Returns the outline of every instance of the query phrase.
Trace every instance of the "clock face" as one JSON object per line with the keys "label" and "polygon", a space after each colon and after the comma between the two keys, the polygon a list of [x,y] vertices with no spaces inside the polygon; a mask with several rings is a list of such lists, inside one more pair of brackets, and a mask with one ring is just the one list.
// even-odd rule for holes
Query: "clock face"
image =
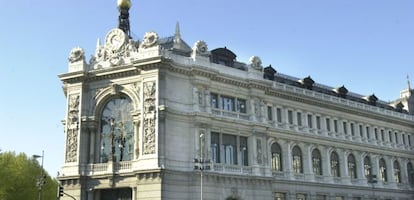
{"label": "clock face", "polygon": [[126,35],[121,29],[115,28],[116,29],[112,29],[107,35],[105,41],[105,46],[112,50],[117,50],[122,47],[125,43],[127,38]]}
{"label": "clock face", "polygon": [[134,110],[130,99],[125,97],[111,99],[105,106],[102,112],[101,123],[101,153],[100,158],[101,162],[106,162],[110,160],[112,153],[114,154],[116,161],[121,161],[130,160],[133,158],[134,146],[134,132],[132,116],[131,111]]}

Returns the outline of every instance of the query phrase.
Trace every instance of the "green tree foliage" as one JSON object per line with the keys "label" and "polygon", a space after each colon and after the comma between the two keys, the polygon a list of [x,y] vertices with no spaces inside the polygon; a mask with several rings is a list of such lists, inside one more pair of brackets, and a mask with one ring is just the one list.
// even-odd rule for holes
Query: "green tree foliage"
{"label": "green tree foliage", "polygon": [[44,169],[42,169],[38,161],[34,158],[28,157],[23,153],[17,155],[13,152],[2,152],[0,155],[0,200],[34,200],[38,199],[39,190],[38,183],[41,174],[43,173],[45,176],[45,183],[42,188],[42,200],[56,200],[58,183],[56,179],[52,179],[47,173]]}

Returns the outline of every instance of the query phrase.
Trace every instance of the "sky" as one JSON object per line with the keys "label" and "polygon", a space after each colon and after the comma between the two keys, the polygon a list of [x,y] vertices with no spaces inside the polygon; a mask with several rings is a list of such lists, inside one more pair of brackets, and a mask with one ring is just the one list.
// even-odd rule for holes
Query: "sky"
{"label": "sky", "polygon": [[[258,0],[181,0],[169,1],[153,0],[149,1],[133,0],[130,15],[131,31],[134,39],[141,40],[145,32],[154,31],[162,37],[172,36],[179,21],[182,38],[191,46],[198,40],[205,40],[210,50],[225,46],[237,55],[237,60],[247,63],[251,56],[260,56],[264,66],[271,65],[277,72],[300,78],[311,76],[315,82],[334,87],[345,86],[349,91],[363,95],[375,94],[380,100],[391,101],[399,98],[400,91],[408,87],[408,80],[414,80],[414,0]],[[10,1],[0,0],[0,93],[0,148],[3,152],[8,151],[30,155],[44,153],[44,167],[51,176],[56,176],[64,162],[65,138],[61,121],[65,118],[66,101],[58,75],[67,72],[68,56],[71,49],[75,47],[84,47],[87,56],[94,54],[97,38],[103,39],[111,29],[117,27],[118,11],[116,7],[116,0],[44,0],[40,1],[28,0],[20,0]]]}

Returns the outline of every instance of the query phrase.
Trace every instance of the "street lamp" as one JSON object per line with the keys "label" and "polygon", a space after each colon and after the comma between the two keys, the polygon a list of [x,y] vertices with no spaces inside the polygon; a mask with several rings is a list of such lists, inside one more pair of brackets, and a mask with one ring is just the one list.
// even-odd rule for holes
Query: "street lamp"
{"label": "street lamp", "polygon": [[[203,171],[206,170],[210,170],[210,160],[208,159],[204,159],[203,156],[203,151],[204,145],[200,145],[200,159],[195,158],[193,162],[194,162],[194,170],[199,170],[200,172],[200,199],[203,200]],[[200,138],[202,142],[204,138],[204,134],[200,134]],[[204,144],[203,141],[202,143]]]}
{"label": "street lamp", "polygon": [[41,200],[42,198],[42,191],[43,185],[44,185],[46,180],[44,179],[46,179],[43,168],[44,156],[44,152],[42,149],[42,153],[41,157],[40,155],[33,155],[33,158],[37,159],[38,158],[42,158],[41,163],[41,172],[40,176],[37,181],[38,193],[38,200]]}

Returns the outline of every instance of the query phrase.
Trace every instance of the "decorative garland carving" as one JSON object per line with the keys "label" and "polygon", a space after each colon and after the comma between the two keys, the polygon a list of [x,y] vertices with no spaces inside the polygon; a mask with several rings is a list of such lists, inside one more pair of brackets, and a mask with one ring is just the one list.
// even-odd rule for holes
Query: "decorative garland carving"
{"label": "decorative garland carving", "polygon": [[80,98],[79,94],[75,94],[77,95],[69,95],[68,116],[67,129],[66,152],[65,161],[66,163],[71,162],[76,162],[77,160],[77,154],[78,138],[77,140],[79,125],[78,127],[79,121],[79,110]]}
{"label": "decorative garland carving", "polygon": [[208,47],[206,42],[201,40],[197,41],[194,45],[193,49],[193,53],[197,54],[195,55],[205,56],[209,56],[210,54],[209,50],[208,52]]}
{"label": "decorative garland carving", "polygon": [[155,81],[151,81],[149,82],[145,82],[143,85],[143,91],[144,95],[143,102],[144,107],[143,118],[144,116],[143,125],[143,146],[143,154],[146,155],[151,154],[155,154],[156,150],[156,143],[155,145],[156,139],[155,131],[156,129],[156,104],[155,106],[156,100],[156,83]]}

